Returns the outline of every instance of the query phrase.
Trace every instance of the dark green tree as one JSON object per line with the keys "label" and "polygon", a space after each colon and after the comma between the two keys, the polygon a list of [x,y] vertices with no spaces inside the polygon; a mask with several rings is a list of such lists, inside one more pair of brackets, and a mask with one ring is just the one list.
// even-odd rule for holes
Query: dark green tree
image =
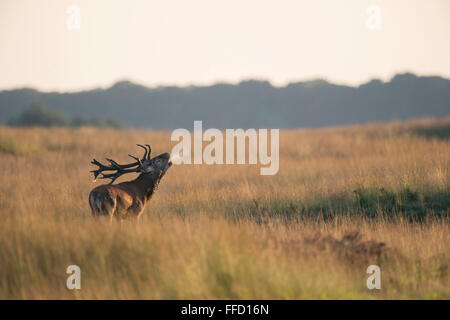
{"label": "dark green tree", "polygon": [[30,107],[24,110],[21,115],[16,118],[9,121],[9,124],[15,126],[42,126],[46,127],[63,126],[67,125],[67,123],[64,119],[61,114],[55,111],[47,109],[43,104],[33,102]]}

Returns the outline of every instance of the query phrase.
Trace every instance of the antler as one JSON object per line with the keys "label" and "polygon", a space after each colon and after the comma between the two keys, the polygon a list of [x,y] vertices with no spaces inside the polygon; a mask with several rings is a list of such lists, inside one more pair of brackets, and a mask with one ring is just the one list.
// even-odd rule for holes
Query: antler
{"label": "antler", "polygon": [[[148,150],[143,145],[137,144],[137,146],[142,147],[145,151],[144,155],[142,160],[137,157],[130,155],[128,155],[137,161],[129,164],[120,165],[115,161],[111,159],[107,158],[106,159],[110,164],[110,166],[105,165],[94,159],[91,163],[98,166],[99,168],[95,170],[90,170],[94,175],[94,181],[101,173],[100,179],[111,179],[111,182],[108,184],[112,184],[117,178],[126,173],[139,172],[139,170],[142,165],[142,161],[149,160],[150,156],[151,148],[147,143]],[[106,174],[102,171],[114,171],[115,169],[116,173],[112,173]],[[134,167],[137,166],[136,168],[128,169]]]}
{"label": "antler", "polygon": [[[136,145],[144,149],[145,151],[144,155],[142,159],[143,160],[150,160],[151,149],[150,145],[147,144],[144,146],[140,144],[138,144]],[[147,148],[145,146],[149,147],[148,148],[148,151]],[[131,156],[134,158],[136,157]]]}

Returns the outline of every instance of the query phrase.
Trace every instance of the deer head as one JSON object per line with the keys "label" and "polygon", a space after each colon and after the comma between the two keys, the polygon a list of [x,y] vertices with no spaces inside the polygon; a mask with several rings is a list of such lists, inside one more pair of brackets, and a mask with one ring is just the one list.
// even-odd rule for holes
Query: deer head
{"label": "deer head", "polygon": [[[130,157],[136,160],[135,162],[127,164],[119,164],[115,161],[109,158],[105,159],[111,164],[108,166],[103,164],[94,159],[91,163],[98,166],[99,168],[91,171],[94,175],[94,180],[100,175],[100,179],[111,179],[110,184],[111,184],[119,177],[124,174],[133,172],[140,173],[153,180],[157,184],[162,178],[173,163],[169,160],[170,156],[168,153],[164,153],[152,158],[150,156],[151,152],[151,148],[147,143],[145,146],[138,144],[137,145],[145,150],[143,157],[140,160],[139,158],[129,154]],[[111,173],[105,173],[102,171],[115,171]]]}

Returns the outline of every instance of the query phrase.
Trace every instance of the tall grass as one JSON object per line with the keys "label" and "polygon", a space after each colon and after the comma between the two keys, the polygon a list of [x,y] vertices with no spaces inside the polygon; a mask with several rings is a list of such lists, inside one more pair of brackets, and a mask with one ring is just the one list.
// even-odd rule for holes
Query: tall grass
{"label": "tall grass", "polygon": [[[87,199],[90,190],[99,184],[92,182],[90,159],[109,157],[125,162],[129,153],[141,152],[134,143],[150,143],[154,154],[171,151],[170,132],[82,128],[24,129],[0,127],[0,141],[8,141],[0,150],[0,298],[64,299],[85,298],[153,299],[158,298],[262,298],[285,299],[331,298],[394,299],[450,298],[448,267],[450,261],[449,212],[449,184],[450,144],[447,135],[450,119],[308,130],[282,131],[280,137],[280,170],[276,176],[259,176],[259,167],[246,165],[174,165],[168,172],[139,222],[109,223],[92,220]],[[378,264],[382,271],[382,289],[370,291],[366,286],[366,269],[369,264]],[[81,267],[81,290],[67,290],[65,269],[72,263]],[[357,230],[360,236],[351,241],[345,240]]]}

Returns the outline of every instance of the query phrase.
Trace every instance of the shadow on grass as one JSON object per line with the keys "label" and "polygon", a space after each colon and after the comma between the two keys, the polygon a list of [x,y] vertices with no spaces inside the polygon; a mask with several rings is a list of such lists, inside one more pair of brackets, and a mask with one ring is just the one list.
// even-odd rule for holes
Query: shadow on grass
{"label": "shadow on grass", "polygon": [[450,138],[450,123],[445,123],[443,124],[426,127],[417,127],[412,129],[412,133],[429,139],[434,138],[445,140],[446,140]]}
{"label": "shadow on grass", "polygon": [[370,218],[383,217],[388,219],[402,217],[412,221],[419,221],[431,214],[438,217],[448,216],[450,205],[450,193],[448,188],[443,191],[427,192],[406,187],[399,191],[390,191],[383,188],[361,188],[354,190],[352,194],[336,195],[326,198],[315,198],[311,200],[293,199],[277,199],[265,200],[255,199],[251,201],[228,204],[225,209],[226,215],[234,220],[249,219],[262,223],[274,218],[287,222],[293,220],[313,219],[326,220],[338,214],[347,214],[351,216],[361,216]]}

